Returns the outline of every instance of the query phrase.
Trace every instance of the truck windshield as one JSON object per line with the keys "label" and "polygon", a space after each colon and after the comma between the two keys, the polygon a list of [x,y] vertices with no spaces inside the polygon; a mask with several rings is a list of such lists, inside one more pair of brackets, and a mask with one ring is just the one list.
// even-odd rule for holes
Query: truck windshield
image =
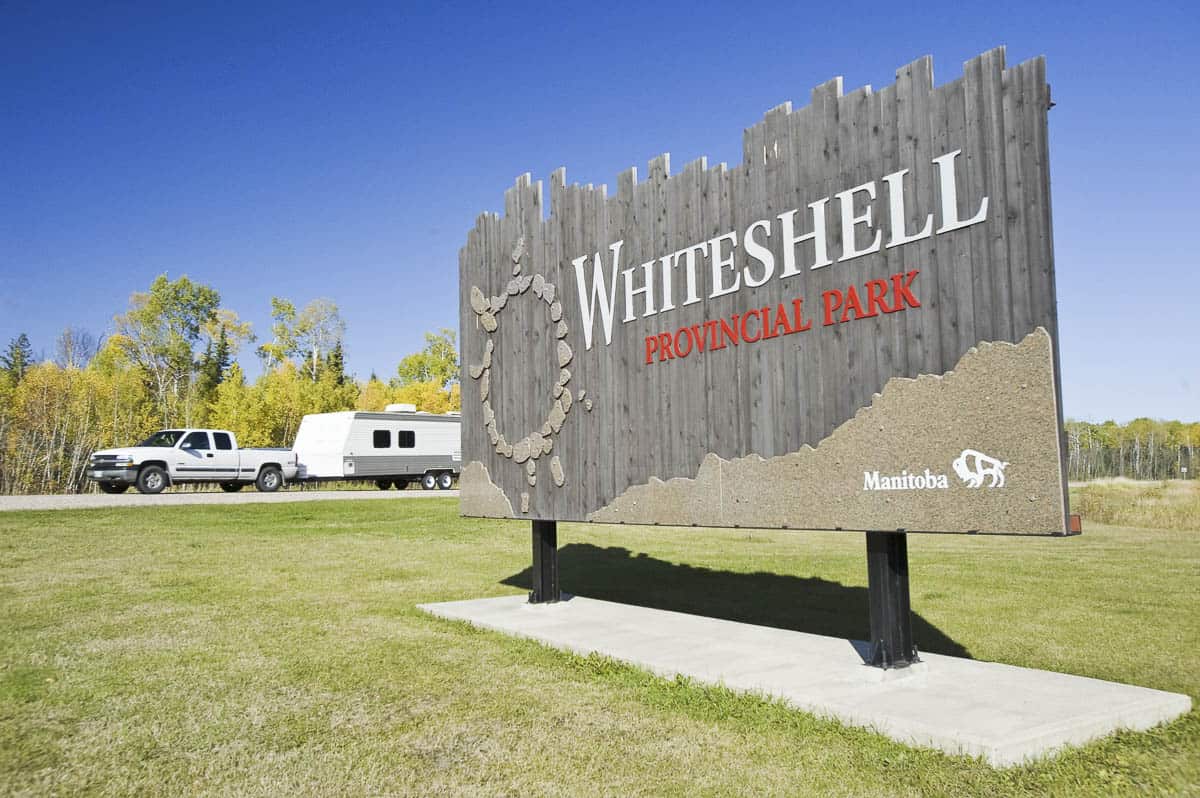
{"label": "truck windshield", "polygon": [[138,444],[139,447],[174,447],[180,438],[185,432],[181,430],[163,430],[155,433],[145,440]]}

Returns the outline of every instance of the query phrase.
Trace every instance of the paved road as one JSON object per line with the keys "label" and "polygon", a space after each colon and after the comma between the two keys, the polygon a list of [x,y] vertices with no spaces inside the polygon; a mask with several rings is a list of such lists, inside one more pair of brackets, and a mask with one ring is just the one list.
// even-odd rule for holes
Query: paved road
{"label": "paved road", "polygon": [[392,500],[458,497],[458,490],[443,491],[405,490],[401,491],[357,490],[344,491],[320,490],[285,490],[275,493],[259,493],[251,488],[232,494],[210,492],[167,492],[154,496],[141,495],[132,490],[128,493],[119,495],[96,494],[60,495],[0,496],[0,511],[77,509],[150,506],[161,507],[196,504],[238,504],[344,500]]}

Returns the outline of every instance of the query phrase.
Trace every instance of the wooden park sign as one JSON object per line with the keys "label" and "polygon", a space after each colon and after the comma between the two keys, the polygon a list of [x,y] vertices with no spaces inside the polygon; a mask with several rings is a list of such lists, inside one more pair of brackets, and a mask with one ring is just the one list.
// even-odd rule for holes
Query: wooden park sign
{"label": "wooden park sign", "polygon": [[504,215],[482,214],[460,253],[463,437],[462,511],[464,515],[576,521],[807,529],[1054,534],[1069,533],[1064,471],[1047,142],[1048,89],[1042,57],[1006,69],[1002,48],[967,62],[962,77],[935,88],[929,57],[902,68],[893,86],[843,93],[840,77],[814,89],[808,107],[777,106],[743,135],[743,162],[733,168],[696,161],[671,176],[668,155],[652,160],[644,180],[632,168],[619,176],[613,196],[603,187],[568,185],[561,168],[550,176],[550,211],[545,215],[542,186],[523,175],[506,194]]}

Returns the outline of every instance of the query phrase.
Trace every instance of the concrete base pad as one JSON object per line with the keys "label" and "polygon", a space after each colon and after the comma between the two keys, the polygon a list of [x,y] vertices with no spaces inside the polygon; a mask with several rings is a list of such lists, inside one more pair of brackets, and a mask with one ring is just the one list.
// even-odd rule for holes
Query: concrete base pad
{"label": "concrete base pad", "polygon": [[933,654],[922,654],[922,663],[907,669],[884,671],[863,664],[866,643],[577,597],[556,604],[529,605],[525,595],[421,605],[426,612],[537,641],[582,654],[599,653],[671,678],[679,673],[703,682],[778,697],[798,709],[877,731],[903,743],[981,757],[994,766],[1008,766],[1035,759],[1068,745],[1084,743],[1120,729],[1143,730],[1191,711],[1189,696],[1075,676]]}

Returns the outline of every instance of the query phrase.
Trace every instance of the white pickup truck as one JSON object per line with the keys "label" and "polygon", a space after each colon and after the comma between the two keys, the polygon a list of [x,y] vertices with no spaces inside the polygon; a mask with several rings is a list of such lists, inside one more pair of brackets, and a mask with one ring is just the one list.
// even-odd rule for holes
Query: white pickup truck
{"label": "white pickup truck", "polygon": [[92,453],[86,474],[106,493],[123,493],[133,484],[143,494],[158,494],[170,484],[214,482],[227,492],[235,492],[252,482],[260,492],[273,492],[297,476],[297,455],[289,449],[239,449],[234,435],[230,431],[202,429],[171,429],[158,431],[134,447],[108,449]]}

